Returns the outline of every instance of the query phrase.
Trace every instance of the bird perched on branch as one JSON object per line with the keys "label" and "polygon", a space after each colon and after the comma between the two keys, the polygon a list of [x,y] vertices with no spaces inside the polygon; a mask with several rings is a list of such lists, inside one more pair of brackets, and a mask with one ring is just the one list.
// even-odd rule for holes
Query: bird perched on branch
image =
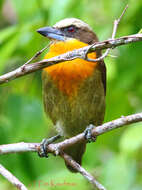
{"label": "bird perched on branch", "polygon": [[[58,132],[62,135],[67,138],[74,136],[84,131],[88,125],[93,124],[96,126],[102,124],[104,118],[105,108],[106,75],[106,70],[105,65],[103,61],[96,62],[92,62],[77,58],[73,60],[69,61],[62,62],[58,64],[43,69],[42,77],[43,87],[43,92],[44,106],[46,114],[50,117]],[[45,57],[45,59],[51,58],[62,54],[67,52],[87,46],[99,41],[96,35],[88,24],[78,19],[74,18],[67,18],[58,22],[52,27],[48,27],[40,28],[38,32],[52,41],[49,51]],[[77,162],[81,164],[83,154],[84,154],[86,146],[86,142],[81,143],[68,147],[64,151],[68,154]],[[96,51],[88,54],[88,58],[95,59],[102,55],[100,51]],[[66,163],[67,167],[73,172],[77,171]]]}

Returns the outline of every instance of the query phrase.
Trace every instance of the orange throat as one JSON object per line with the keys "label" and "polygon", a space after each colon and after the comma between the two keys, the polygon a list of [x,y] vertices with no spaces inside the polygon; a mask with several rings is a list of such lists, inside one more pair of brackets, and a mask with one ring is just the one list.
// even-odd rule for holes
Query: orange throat
{"label": "orange throat", "polygon": [[[44,76],[46,76],[46,73],[48,78],[50,76],[51,79],[57,87],[62,93],[67,95],[71,97],[72,96],[76,94],[79,87],[83,81],[93,74],[93,72],[97,64],[97,62],[90,62],[80,59],[74,59],[76,60],[68,61],[67,61],[51,66],[44,69]],[[48,59],[54,57],[72,50],[81,48],[86,46],[89,45],[74,39],[63,42],[62,41],[58,41],[52,44],[48,53],[46,54],[45,59]],[[88,53],[88,57],[94,59],[96,58],[96,53],[94,52],[89,54]]]}

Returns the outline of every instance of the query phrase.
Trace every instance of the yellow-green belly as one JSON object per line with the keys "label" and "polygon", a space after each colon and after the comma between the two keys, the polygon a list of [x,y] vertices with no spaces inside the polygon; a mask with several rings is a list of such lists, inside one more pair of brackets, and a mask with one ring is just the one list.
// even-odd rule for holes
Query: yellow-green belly
{"label": "yellow-green belly", "polygon": [[87,125],[91,124],[98,125],[102,123],[104,118],[105,106],[105,102],[104,87],[102,81],[101,73],[99,69],[94,69],[92,76],[91,76],[86,79],[85,79],[78,84],[78,87],[75,95],[71,97],[66,94],[59,89],[57,85],[51,77],[47,75],[46,71],[43,71],[43,92],[44,104],[45,110],[47,114],[52,120],[58,131],[60,131],[64,136],[69,137],[73,136],[81,132],[85,129]]}

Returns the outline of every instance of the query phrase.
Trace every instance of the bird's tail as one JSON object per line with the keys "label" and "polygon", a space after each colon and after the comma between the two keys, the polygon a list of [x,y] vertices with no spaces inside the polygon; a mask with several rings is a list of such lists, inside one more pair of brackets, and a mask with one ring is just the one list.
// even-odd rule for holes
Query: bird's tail
{"label": "bird's tail", "polygon": [[[64,152],[71,156],[73,159],[74,160],[79,164],[81,165],[82,159],[82,157],[85,151],[86,145],[86,143],[80,143],[78,144],[78,143],[76,144],[71,146],[65,149]],[[76,170],[67,163],[65,162],[66,165],[68,169],[72,172],[77,172]]]}

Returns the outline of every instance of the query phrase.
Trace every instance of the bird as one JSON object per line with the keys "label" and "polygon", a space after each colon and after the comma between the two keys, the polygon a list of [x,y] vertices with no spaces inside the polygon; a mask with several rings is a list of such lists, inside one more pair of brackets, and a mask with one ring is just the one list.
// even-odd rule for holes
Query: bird
{"label": "bird", "polygon": [[[44,68],[42,72],[43,98],[45,113],[49,116],[53,123],[58,133],[67,138],[72,137],[82,132],[91,124],[97,126],[103,123],[105,111],[106,77],[106,68],[105,64],[103,60],[97,61],[89,61],[78,58],[66,61]],[[76,49],[82,48],[86,46],[91,45],[98,42],[98,37],[90,26],[85,22],[77,18],[66,18],[59,21],[55,24],[56,25],[43,27],[36,31],[51,41],[48,53],[43,58],[48,59]],[[82,165],[82,158],[85,152],[87,142],[77,143],[65,149],[64,152],[71,156],[78,164]],[[101,56],[101,49],[96,51],[88,54],[88,58],[95,59]],[[66,162],[65,163],[68,169],[72,172],[78,172]]]}

